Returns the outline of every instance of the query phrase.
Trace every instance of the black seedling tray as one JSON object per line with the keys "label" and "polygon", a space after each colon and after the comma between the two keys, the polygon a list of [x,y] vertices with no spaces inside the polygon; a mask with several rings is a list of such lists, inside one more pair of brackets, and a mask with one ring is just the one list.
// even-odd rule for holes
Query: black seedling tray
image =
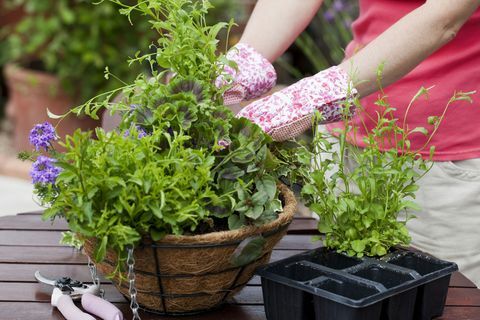
{"label": "black seedling tray", "polygon": [[455,263],[440,260],[423,253],[399,249],[379,259],[350,257],[324,248],[319,248],[261,267],[256,273],[261,276],[266,316],[268,320],[428,320],[442,315],[451,274],[459,268]]}

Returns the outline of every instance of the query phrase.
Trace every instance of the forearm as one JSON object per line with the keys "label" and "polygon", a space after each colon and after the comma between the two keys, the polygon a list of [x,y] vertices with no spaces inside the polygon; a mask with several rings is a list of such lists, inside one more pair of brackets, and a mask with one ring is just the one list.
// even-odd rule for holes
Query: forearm
{"label": "forearm", "polygon": [[249,44],[270,61],[274,61],[287,49],[310,22],[318,10],[324,0],[259,0],[254,10],[240,41]]}
{"label": "forearm", "polygon": [[457,32],[470,16],[480,5],[480,0],[430,0],[400,20],[352,57],[342,63],[340,67],[351,75],[355,86],[361,96],[366,96],[378,90],[377,77],[377,70],[380,65],[385,64],[382,76],[382,88],[398,80],[409,72],[430,55],[454,38]]}

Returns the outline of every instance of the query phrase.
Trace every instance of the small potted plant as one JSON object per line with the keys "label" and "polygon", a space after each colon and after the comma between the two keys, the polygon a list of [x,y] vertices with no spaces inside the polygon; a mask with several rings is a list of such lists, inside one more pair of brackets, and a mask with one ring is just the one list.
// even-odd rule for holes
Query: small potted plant
{"label": "small potted plant", "polygon": [[[278,183],[279,177],[289,171],[271,152],[272,140],[257,126],[245,119],[237,119],[223,103],[222,93],[229,87],[217,87],[214,82],[223,71],[223,64],[234,65],[218,53],[216,36],[221,29],[230,27],[226,22],[208,26],[204,20],[210,6],[209,1],[172,0],[139,1],[137,5],[128,5],[118,0],[111,0],[122,7],[121,12],[129,17],[134,11],[146,16],[159,35],[154,52],[133,57],[130,63],[147,62],[151,67],[151,75],[140,74],[131,84],[95,97],[64,115],[53,116],[60,119],[70,114],[94,116],[104,108],[122,115],[118,129],[108,132],[98,127],[95,132],[78,130],[60,142],[52,125],[45,123],[35,126],[29,138],[37,151],[22,156],[33,160],[32,176],[38,198],[46,207],[44,219],[65,218],[71,230],[66,236],[67,242],[83,242],[85,252],[103,273],[111,276],[118,289],[132,300],[133,312],[137,311],[138,303],[142,308],[165,314],[196,313],[216,307],[241,289],[249,280],[258,266],[268,262],[272,249],[285,233],[295,211],[295,198],[288,188]],[[55,150],[55,140],[63,147],[62,153]],[[167,84],[164,79],[167,73],[175,74]],[[113,104],[112,98],[120,93],[123,98]]]}
{"label": "small potted plant", "polygon": [[[386,96],[382,93],[376,103],[377,119],[369,119],[376,124],[363,139],[364,148],[355,147],[356,133],[365,121],[361,116],[355,120],[347,119],[330,134],[322,130],[314,130],[313,143],[307,148],[298,144],[294,152],[283,154],[286,162],[292,154],[304,154],[306,158],[314,159],[312,169],[303,168],[297,172],[297,178],[303,182],[302,195],[311,210],[319,216],[318,227],[324,247],[269,265],[258,272],[262,277],[267,319],[342,319],[346,320],[369,319],[429,319],[442,314],[451,273],[458,269],[454,263],[439,260],[427,255],[406,249],[411,239],[406,225],[409,220],[415,218],[411,212],[420,208],[414,201],[419,179],[427,173],[431,166],[430,160],[422,158],[420,152],[429,144],[451,104],[458,100],[470,100],[471,93],[458,92],[452,97],[441,116],[433,116],[426,119],[428,129],[423,127],[409,128],[403,121],[396,119]],[[424,135],[426,143],[421,150],[411,149],[410,137],[416,134]],[[429,95],[423,87],[412,100],[407,109],[405,119],[418,98]],[[355,107],[360,114],[364,109],[357,100],[350,108]],[[277,302],[286,299],[292,302],[283,306]],[[431,158],[434,152],[433,145],[429,150]]]}
{"label": "small potted plant", "polygon": [[[48,119],[46,108],[57,114],[65,114],[70,107],[84,102],[86,98],[98,93],[118,87],[118,83],[105,81],[103,72],[108,63],[114,73],[130,82],[143,67],[139,64],[129,67],[125,62],[125,57],[134,55],[138,48],[147,48],[153,38],[148,23],[141,21],[132,26],[125,17],[118,15],[118,8],[107,2],[95,5],[89,1],[69,0],[49,0],[45,1],[25,0],[6,0],[6,5],[13,9],[23,7],[25,14],[22,20],[4,30],[6,36],[1,47],[7,48],[2,62],[7,63],[4,70],[7,85],[9,89],[9,100],[7,104],[7,114],[14,125],[13,145],[18,150],[28,150],[28,132],[35,123]],[[68,117],[62,120],[57,127],[60,134],[72,133],[75,128],[94,128],[99,122],[89,118]]]}

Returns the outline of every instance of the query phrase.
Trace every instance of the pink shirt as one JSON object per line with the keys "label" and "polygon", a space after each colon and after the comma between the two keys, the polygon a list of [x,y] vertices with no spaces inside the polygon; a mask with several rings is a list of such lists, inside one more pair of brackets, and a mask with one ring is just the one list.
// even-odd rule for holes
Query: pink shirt
{"label": "pink shirt", "polygon": [[[480,10],[477,10],[461,29],[455,39],[433,54],[402,79],[387,87],[385,91],[389,98],[390,104],[398,110],[394,113],[396,118],[403,119],[407,105],[421,87],[435,86],[430,92],[430,99],[418,101],[410,111],[407,120],[409,128],[420,127],[431,129],[427,122],[427,117],[441,115],[448,101],[456,91],[478,91],[473,97],[475,103],[458,102],[453,104],[449,109],[444,121],[434,137],[430,145],[434,145],[436,149],[434,159],[438,161],[459,160],[474,158],[480,158]],[[426,2],[418,0],[360,0],[360,15],[353,25],[354,40],[350,43],[346,50],[347,57],[367,44],[405,15]],[[370,115],[375,117],[375,107],[373,103],[378,98],[378,92],[362,99],[362,104]],[[427,141],[424,135],[416,133],[411,136],[412,149],[417,150]],[[358,115],[354,120],[361,129],[360,117],[364,118],[368,128],[373,128],[373,123],[364,115]],[[362,128],[357,135],[356,144],[362,146],[362,136],[366,133]],[[428,158],[429,146],[421,153]]]}

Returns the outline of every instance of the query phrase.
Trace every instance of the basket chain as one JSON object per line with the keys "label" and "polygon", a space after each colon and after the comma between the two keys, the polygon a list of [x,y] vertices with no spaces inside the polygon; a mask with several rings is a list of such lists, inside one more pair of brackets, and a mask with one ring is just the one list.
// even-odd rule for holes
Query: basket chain
{"label": "basket chain", "polygon": [[139,308],[139,306],[137,300],[137,290],[135,284],[135,273],[134,269],[135,261],[133,253],[133,248],[134,247],[130,246],[127,249],[128,255],[127,259],[128,271],[129,290],[130,298],[130,307],[133,314],[133,320],[141,320],[141,319],[138,312]]}
{"label": "basket chain", "polygon": [[88,266],[92,279],[93,284],[97,286],[98,286],[101,299],[102,298],[104,298],[105,291],[101,288],[101,284],[97,273],[97,269],[96,266],[90,258],[89,256],[88,259]]}

